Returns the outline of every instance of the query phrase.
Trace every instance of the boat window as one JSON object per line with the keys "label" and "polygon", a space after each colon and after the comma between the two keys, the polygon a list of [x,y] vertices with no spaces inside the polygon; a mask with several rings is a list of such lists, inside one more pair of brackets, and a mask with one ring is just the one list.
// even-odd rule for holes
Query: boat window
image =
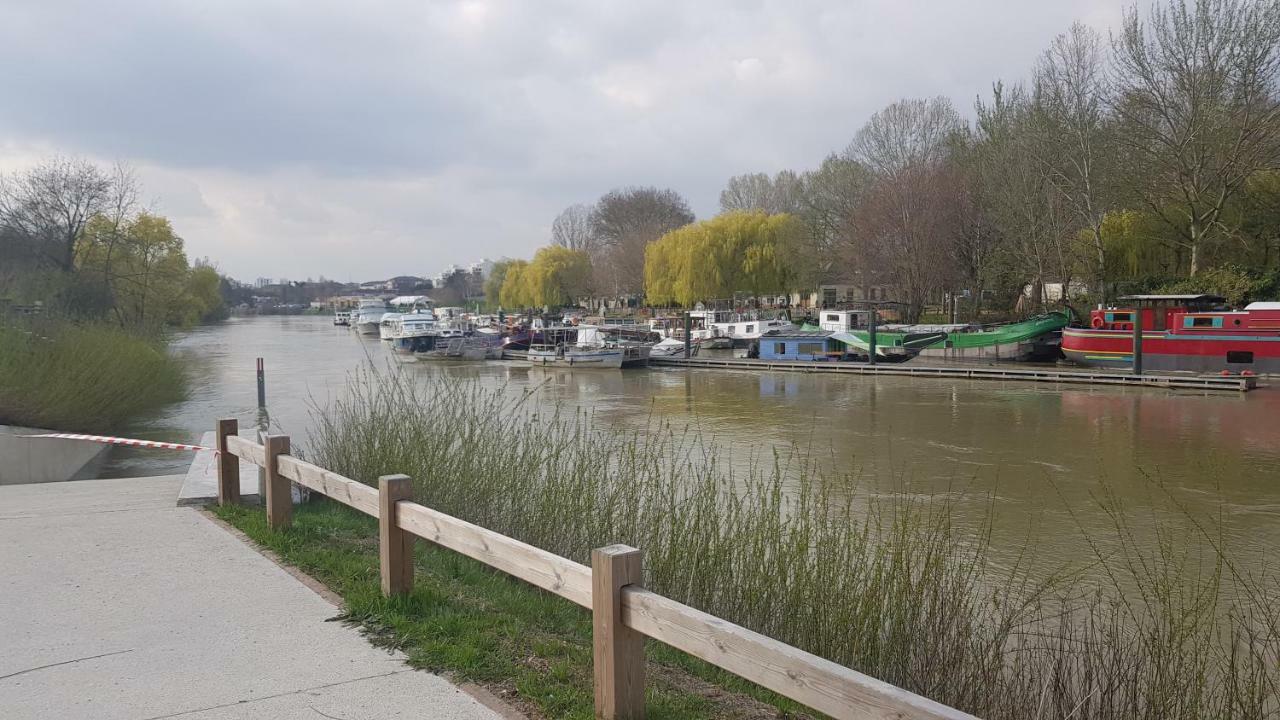
{"label": "boat window", "polygon": [[1222,327],[1222,317],[1184,317],[1184,328],[1218,328]]}
{"label": "boat window", "polygon": [[1132,314],[1128,312],[1111,312],[1106,314],[1106,318],[1107,322],[1132,322]]}
{"label": "boat window", "polygon": [[756,326],[752,325],[746,325],[745,328],[744,332],[746,333],[750,333],[754,332]]}
{"label": "boat window", "polygon": [[826,317],[826,321],[831,322],[839,322],[839,315],[835,314],[828,314]]}
{"label": "boat window", "polygon": [[819,355],[824,353],[825,349],[825,345],[822,343],[800,343],[797,350],[797,354],[802,355]]}
{"label": "boat window", "polygon": [[781,342],[775,343],[774,350],[775,354],[782,355],[786,354],[786,343]]}
{"label": "boat window", "polygon": [[1227,363],[1248,364],[1253,364],[1253,352],[1249,351],[1227,351]]}

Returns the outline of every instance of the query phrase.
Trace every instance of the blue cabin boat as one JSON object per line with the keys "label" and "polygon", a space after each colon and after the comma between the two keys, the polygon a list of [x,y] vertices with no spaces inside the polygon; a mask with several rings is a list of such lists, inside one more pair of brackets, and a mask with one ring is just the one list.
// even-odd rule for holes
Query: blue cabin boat
{"label": "blue cabin boat", "polygon": [[835,332],[823,330],[778,330],[762,335],[759,340],[759,359],[781,361],[834,361],[846,358],[848,350],[846,344],[834,338]]}

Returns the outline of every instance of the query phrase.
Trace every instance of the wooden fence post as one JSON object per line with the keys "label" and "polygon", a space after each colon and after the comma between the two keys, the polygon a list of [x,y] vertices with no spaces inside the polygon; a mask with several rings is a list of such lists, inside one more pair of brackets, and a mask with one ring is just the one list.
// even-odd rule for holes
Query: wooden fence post
{"label": "wooden fence post", "polygon": [[266,510],[269,526],[274,530],[286,529],[291,525],[292,515],[292,503],[291,482],[279,473],[278,457],[290,452],[290,441],[288,436],[278,435],[270,435],[265,438],[266,502]]}
{"label": "wooden fence post", "polygon": [[234,436],[238,434],[238,421],[234,419],[221,419],[217,421],[216,442],[218,466],[218,505],[223,506],[240,503],[239,458],[229,453],[227,440],[229,436]]}
{"label": "wooden fence post", "polygon": [[413,582],[413,551],[415,536],[399,527],[397,523],[397,503],[402,500],[411,500],[413,491],[411,478],[404,474],[379,476],[379,547],[382,594],[387,597],[410,593]]}
{"label": "wooden fence post", "polygon": [[642,552],[625,545],[613,545],[592,551],[592,598],[595,716],[603,720],[642,720],[645,716],[645,670],[644,635],[622,624],[621,607],[621,589],[627,585],[640,585],[643,581]]}

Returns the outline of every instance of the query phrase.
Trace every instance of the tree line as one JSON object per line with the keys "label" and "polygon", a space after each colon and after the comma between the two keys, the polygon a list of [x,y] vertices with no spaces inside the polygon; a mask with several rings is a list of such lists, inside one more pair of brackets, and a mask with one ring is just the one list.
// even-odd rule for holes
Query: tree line
{"label": "tree line", "polygon": [[13,302],[42,302],[49,311],[79,319],[109,322],[127,330],[153,333],[169,325],[187,326],[226,317],[222,291],[225,280],[207,261],[189,262],[183,241],[167,219],[142,205],[138,181],[126,166],[104,168],[80,158],[54,157],[31,168],[0,176],[0,297]]}
{"label": "tree line", "polygon": [[[838,283],[892,288],[910,320],[944,297],[964,297],[964,314],[1030,312],[1046,305],[1052,283],[1080,302],[1106,302],[1125,292],[1168,290],[1218,292],[1237,302],[1280,292],[1280,2],[1275,0],[1164,0],[1145,11],[1127,9],[1120,27],[1107,35],[1079,23],[1058,36],[1038,58],[1026,82],[995,82],[989,95],[975,100],[971,122],[945,97],[900,100],[872,115],[845,146],[811,169],[731,177],[720,196],[721,216],[697,225],[686,201],[673,190],[634,186],[609,192],[592,205],[573,205],[551,224],[551,244],[585,254],[591,266],[584,288],[596,296],[648,295],[649,302],[689,302],[737,292],[782,292]],[[745,269],[745,247],[760,255]]]}

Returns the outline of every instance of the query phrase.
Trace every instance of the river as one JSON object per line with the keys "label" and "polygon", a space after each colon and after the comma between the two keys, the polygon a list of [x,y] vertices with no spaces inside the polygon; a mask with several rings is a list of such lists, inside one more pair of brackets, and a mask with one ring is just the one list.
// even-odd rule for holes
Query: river
{"label": "river", "polygon": [[[1153,513],[1167,512],[1171,501],[1211,520],[1235,556],[1254,565],[1273,555],[1280,538],[1280,391],[1269,387],[1247,394],[1073,386],[953,379],[819,375],[712,370],[532,371],[513,361],[469,364],[414,363],[396,366],[403,372],[477,379],[482,385],[522,388],[538,382],[548,398],[592,409],[598,419],[624,432],[645,428],[657,417],[679,427],[692,422],[740,454],[801,442],[825,453],[860,476],[865,492],[953,493],[976,525],[994,507],[993,546],[996,562],[1013,562],[1030,538],[1048,558],[1086,559],[1080,531],[1108,531],[1114,523],[1094,499],[1105,489],[1119,499],[1138,526]],[[376,340],[332,325],[328,316],[241,317],[186,333],[171,347],[189,363],[193,378],[190,398],[129,430],[138,437],[194,442],[221,417],[237,417],[243,429],[257,425],[255,359],[265,359],[270,426],[305,446],[313,412],[342,391],[351,373],[363,364],[392,365],[391,355]],[[120,476],[184,472],[190,458],[173,452],[116,448],[106,474]]]}

